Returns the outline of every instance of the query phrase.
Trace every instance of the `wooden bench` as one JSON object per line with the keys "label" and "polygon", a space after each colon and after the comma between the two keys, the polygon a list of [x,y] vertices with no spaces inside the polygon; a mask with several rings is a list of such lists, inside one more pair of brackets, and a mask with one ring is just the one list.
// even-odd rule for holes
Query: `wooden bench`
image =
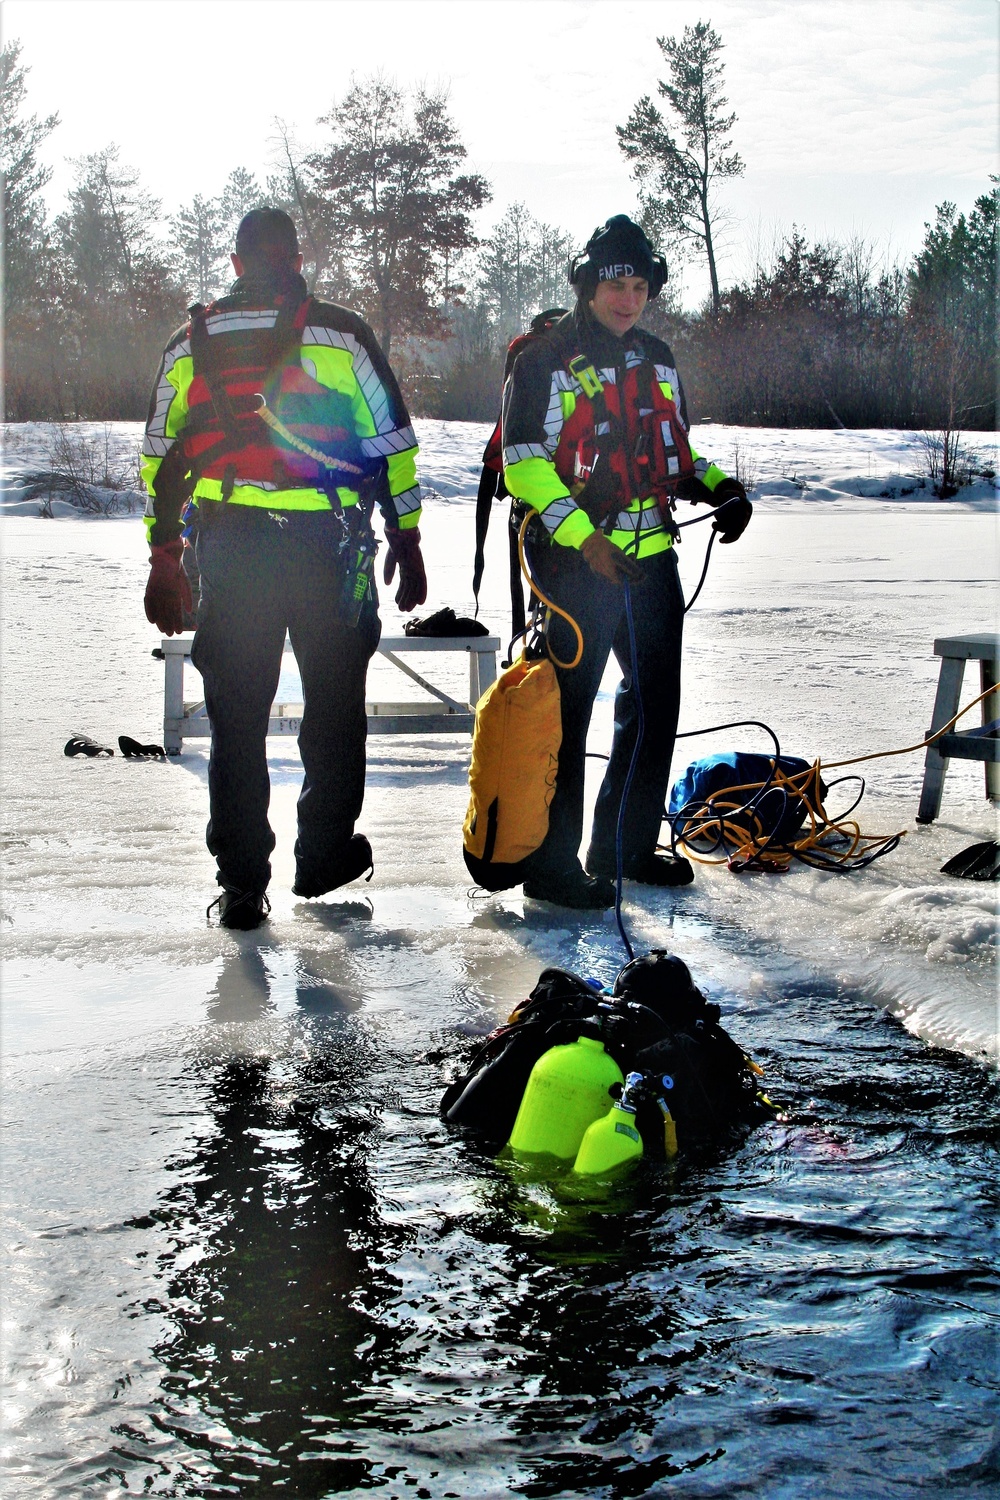
{"label": "wooden bench", "polygon": [[[999,689],[982,700],[982,724],[969,729],[955,728],[927,748],[923,783],[917,817],[919,823],[931,823],[940,813],[944,782],[950,757],[985,762],[986,795],[992,802],[1000,802],[1000,740],[997,736],[1000,708]],[[931,726],[925,738],[930,737],[958,712],[966,662],[978,661],[980,665],[980,692],[996,688],[1000,679],[1000,634],[983,632],[938,639],[934,642],[934,654],[942,658]]]}
{"label": "wooden bench", "polygon": [[[430,695],[430,699],[408,702],[366,702],[369,734],[472,733],[476,703],[496,677],[496,661],[501,642],[498,637],[394,637],[383,637],[377,651]],[[165,664],[163,742],[167,755],[179,755],[185,739],[210,737],[211,731],[203,700],[184,702],[184,670],[191,653],[193,635],[162,638],[160,648]],[[400,658],[399,653],[431,653],[464,651],[469,654],[469,701],[464,703],[443,692]],[[297,735],[301,725],[302,705],[275,701],[268,722],[268,736]],[[284,652],[292,651],[287,637]]]}

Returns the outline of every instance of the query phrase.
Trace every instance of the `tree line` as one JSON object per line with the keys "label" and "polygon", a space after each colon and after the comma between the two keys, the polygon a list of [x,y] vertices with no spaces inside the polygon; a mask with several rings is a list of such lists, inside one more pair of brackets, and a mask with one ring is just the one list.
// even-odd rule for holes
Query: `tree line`
{"label": "tree line", "polygon": [[[73,182],[60,213],[47,213],[41,147],[60,121],[31,114],[19,44],[12,41],[0,55],[0,162],[4,175],[5,410],[8,419],[141,419],[160,349],[191,303],[223,294],[233,278],[229,258],[240,217],[262,203],[286,208],[297,222],[310,290],[361,311],[394,361],[415,415],[491,421],[497,410],[504,348],[540,309],[568,304],[567,264],[576,246],[564,228],[537,220],[521,202],[506,207],[488,234],[476,235],[475,216],[492,200],[489,182],[466,169],[466,150],[442,90],[406,90],[380,74],[356,81],[323,119],[324,145],[304,152],[286,122],[275,121],[271,170],[263,177],[244,165],[232,170],[213,197],[199,196],[167,215],[114,145],[73,160]],[[702,419],[760,425],[994,427],[996,420],[996,339],[997,179],[966,214],[949,202],[939,206],[918,253],[905,265],[890,260],[869,240],[811,243],[797,225],[732,286],[721,284],[717,262],[720,185],[745,170],[731,138],[737,120],[723,93],[722,40],[707,22],[658,41],[667,74],[657,87],[661,105],[643,97],[616,134],[637,186],[640,218],[676,272],[687,256],[705,260],[711,290],[703,308],[683,311],[672,279],[643,321],[671,341],[685,372],[690,407]]]}

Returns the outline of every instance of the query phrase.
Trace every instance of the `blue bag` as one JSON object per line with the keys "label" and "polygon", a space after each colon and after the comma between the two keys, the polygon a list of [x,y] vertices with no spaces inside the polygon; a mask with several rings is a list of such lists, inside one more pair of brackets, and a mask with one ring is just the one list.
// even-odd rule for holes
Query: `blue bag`
{"label": "blue bag", "polygon": [[[703,806],[713,794],[737,787],[749,788],[765,783],[772,775],[774,756],[730,751],[702,758],[692,763],[671,788],[668,816],[678,838],[683,838],[686,823],[697,825],[714,814]],[[769,844],[772,848],[793,842],[807,818],[807,806],[801,797],[792,797],[776,787],[760,793],[749,789],[735,793],[733,801],[740,806],[715,809],[715,814],[749,833],[764,837],[774,834]],[[794,776],[812,770],[810,763],[798,757],[780,756],[777,763],[785,776]],[[817,810],[827,789],[813,778],[799,783],[809,802]],[[708,829],[697,844],[714,844],[718,830]],[[678,817],[686,807],[686,815]]]}

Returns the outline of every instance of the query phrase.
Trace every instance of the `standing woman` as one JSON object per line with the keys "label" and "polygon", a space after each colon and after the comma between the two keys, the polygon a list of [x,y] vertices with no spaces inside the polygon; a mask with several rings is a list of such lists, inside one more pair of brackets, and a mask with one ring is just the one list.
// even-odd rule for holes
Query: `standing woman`
{"label": "standing woman", "polygon": [[[528,562],[544,593],[576,620],[583,634],[583,657],[574,669],[556,667],[562,706],[562,745],[547,838],[532,859],[524,894],[563,906],[601,910],[614,904],[616,830],[623,791],[637,736],[640,694],[645,722],[643,741],[628,801],[623,837],[624,877],[663,887],[688,883],[694,876],[688,861],[656,853],[679,711],[683,598],[677,573],[671,507],[677,497],[727,507],[714,523],[724,543],[738,539],[753,513],[744,488],[690,448],[685,400],[671,351],[662,340],[636,327],[649,298],[659,295],[667,269],[641,229],[625,215],[616,215],[596,231],[569,271],[578,302],[574,310],[519,355],[505,388],[503,410],[504,479],[509,492],[525,511],[534,512],[525,537]],[[585,872],[578,856],[583,830],[586,741],[594,703],[612,650],[624,675],[615,699],[615,731],[609,763],[597,800]],[[554,657],[569,662],[575,653],[575,636],[560,616],[552,616],[548,638]],[[639,674],[633,683],[624,584],[630,584]]]}

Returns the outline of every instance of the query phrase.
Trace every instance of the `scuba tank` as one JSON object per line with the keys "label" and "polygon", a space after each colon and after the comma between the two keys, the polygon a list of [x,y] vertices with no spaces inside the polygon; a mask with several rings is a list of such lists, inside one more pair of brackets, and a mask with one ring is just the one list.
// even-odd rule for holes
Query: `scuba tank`
{"label": "scuba tank", "polygon": [[622,1095],[609,1112],[589,1125],[584,1134],[573,1168],[574,1173],[590,1176],[605,1175],[632,1162],[643,1155],[643,1142],[636,1125],[636,1115],[638,1096],[643,1084],[643,1075],[638,1072],[629,1072]]}
{"label": "scuba tank", "polygon": [[510,1148],[517,1153],[547,1154],[571,1162],[576,1156],[587,1127],[607,1113],[610,1086],[624,1084],[622,1072],[598,1039],[583,1034],[573,1043],[550,1048],[533,1066],[509,1140]]}

